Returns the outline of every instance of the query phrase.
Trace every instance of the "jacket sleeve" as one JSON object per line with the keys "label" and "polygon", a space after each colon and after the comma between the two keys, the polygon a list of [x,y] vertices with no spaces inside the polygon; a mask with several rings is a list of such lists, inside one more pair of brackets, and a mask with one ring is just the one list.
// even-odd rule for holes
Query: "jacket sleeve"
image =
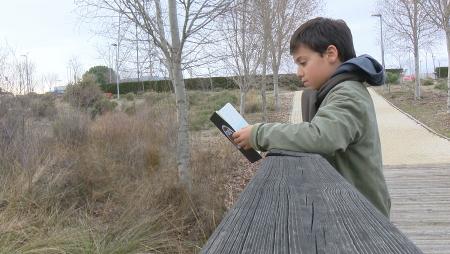
{"label": "jacket sleeve", "polygon": [[351,89],[340,88],[329,94],[324,105],[320,107],[317,113],[310,123],[306,122],[295,124],[269,123],[265,124],[257,124],[252,128],[250,144],[256,149],[261,151],[265,151],[273,149],[281,149],[301,152],[325,154],[333,156],[335,152],[340,150],[345,151],[349,145],[359,139],[362,131],[362,120],[365,115],[365,103],[353,93]]}

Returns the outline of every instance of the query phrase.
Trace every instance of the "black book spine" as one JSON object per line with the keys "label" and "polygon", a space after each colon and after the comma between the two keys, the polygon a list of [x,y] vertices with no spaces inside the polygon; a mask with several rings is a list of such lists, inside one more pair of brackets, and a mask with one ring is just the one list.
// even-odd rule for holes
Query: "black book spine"
{"label": "black book spine", "polygon": [[[214,112],[210,119],[216,126],[232,143],[237,148],[236,144],[234,143],[232,139],[232,135],[235,131],[226,121],[215,112]],[[248,150],[241,148],[240,147],[239,151],[252,163],[261,159],[262,158],[260,154],[254,149],[252,148]]]}

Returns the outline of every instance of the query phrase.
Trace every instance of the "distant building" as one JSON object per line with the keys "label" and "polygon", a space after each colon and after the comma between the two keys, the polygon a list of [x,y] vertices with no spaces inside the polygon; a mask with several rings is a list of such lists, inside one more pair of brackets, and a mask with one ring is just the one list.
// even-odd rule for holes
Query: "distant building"
{"label": "distant building", "polygon": [[55,94],[64,94],[65,90],[66,90],[66,86],[58,86],[54,87],[52,92]]}

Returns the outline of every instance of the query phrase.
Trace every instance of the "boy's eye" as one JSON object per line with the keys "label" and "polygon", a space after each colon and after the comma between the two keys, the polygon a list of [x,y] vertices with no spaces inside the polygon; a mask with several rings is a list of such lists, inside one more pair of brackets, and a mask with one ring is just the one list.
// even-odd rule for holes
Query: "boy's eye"
{"label": "boy's eye", "polygon": [[302,61],[304,62],[299,62],[300,67],[301,66],[305,66],[306,65],[306,61]]}

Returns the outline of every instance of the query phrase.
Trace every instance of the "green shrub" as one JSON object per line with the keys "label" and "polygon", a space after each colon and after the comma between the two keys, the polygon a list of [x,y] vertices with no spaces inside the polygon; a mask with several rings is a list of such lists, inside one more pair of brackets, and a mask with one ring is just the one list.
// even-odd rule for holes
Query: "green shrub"
{"label": "green shrub", "polygon": [[169,93],[165,92],[161,93],[155,92],[148,92],[144,94],[144,98],[147,104],[148,103],[150,105],[155,105],[159,103],[164,101],[171,104],[175,104],[175,97],[173,93]]}
{"label": "green shrub", "polygon": [[438,85],[437,83],[434,88],[439,90],[446,91],[448,90],[448,87],[447,82],[441,81],[439,83],[438,81]]}
{"label": "green shrub", "polygon": [[116,80],[116,74],[114,70],[106,66],[93,66],[95,67],[91,67],[88,71],[83,74],[82,78],[85,79],[87,75],[90,75],[94,76],[96,83],[101,84],[106,84],[111,80]]}
{"label": "green shrub", "polygon": [[431,79],[423,79],[425,80],[421,80],[421,84],[424,86],[429,86],[434,85],[434,81]]}
{"label": "green shrub", "polygon": [[208,105],[212,106],[212,108],[214,111],[219,109],[224,106],[228,102],[234,105],[238,104],[238,98],[234,92],[227,90],[222,91],[224,92],[219,92],[214,94],[208,98]]}
{"label": "green shrub", "polygon": [[[184,80],[186,89],[189,90],[217,91],[225,89],[239,89],[238,85],[234,82],[235,77],[213,77],[211,78],[192,78]],[[155,81],[133,82],[124,82],[119,84],[120,88],[120,94],[135,93],[142,92],[142,86],[144,85],[145,91],[164,92],[173,92],[172,82],[169,80],[153,80]],[[295,90],[299,87],[303,86],[298,77],[294,74],[279,74],[279,87],[286,87]],[[101,84],[100,86],[103,92],[117,94],[117,86],[114,82],[109,84]],[[268,74],[266,78],[267,84],[267,90],[273,90],[273,76]],[[257,76],[255,78],[257,85],[261,80],[261,76]]]}
{"label": "green shrub", "polygon": [[400,75],[398,73],[388,72],[387,73],[387,77],[386,75],[387,81],[386,79],[387,83],[391,84],[395,84],[399,83]]}
{"label": "green shrub", "polygon": [[448,67],[436,67],[435,70],[435,72],[438,78],[447,78],[448,72]]}
{"label": "green shrub", "polygon": [[190,114],[190,130],[197,131],[211,128],[213,125],[211,121],[209,119],[212,114],[213,111],[207,110],[200,110]]}
{"label": "green shrub", "polygon": [[302,83],[301,86],[299,86],[293,83],[291,83],[287,85],[286,89],[288,89],[290,91],[295,91],[299,89],[299,87],[304,86]]}
{"label": "green shrub", "polygon": [[136,98],[135,97],[134,93],[130,93],[132,92],[125,94],[125,96],[124,96],[126,100],[131,101],[132,101]]}
{"label": "green shrub", "polygon": [[95,81],[94,77],[91,75],[86,75],[83,80],[74,85],[69,85],[66,89],[64,96],[64,100],[74,107],[86,110],[94,105],[97,101],[101,100],[104,96],[99,86]]}
{"label": "green shrub", "polygon": [[200,130],[212,128],[213,126],[209,120],[209,119],[213,112],[219,109],[224,106],[228,102],[234,105],[237,105],[238,99],[236,92],[236,90],[232,91],[228,90],[224,90],[217,92],[206,92],[190,91],[188,92],[190,107],[190,115],[189,119],[190,129],[195,131]]}
{"label": "green shrub", "polygon": [[97,115],[101,115],[107,112],[110,112],[114,110],[117,106],[118,105],[117,102],[113,101],[110,100],[105,97],[103,97],[103,98],[97,101],[96,101],[91,110],[91,117],[93,118],[97,116]]}

